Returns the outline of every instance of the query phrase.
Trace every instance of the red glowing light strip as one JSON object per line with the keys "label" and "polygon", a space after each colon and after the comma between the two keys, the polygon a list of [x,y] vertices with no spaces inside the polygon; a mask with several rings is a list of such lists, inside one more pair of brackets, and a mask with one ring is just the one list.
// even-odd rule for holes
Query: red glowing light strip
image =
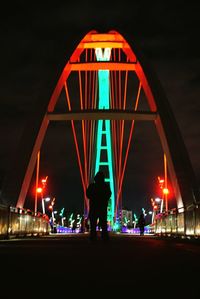
{"label": "red glowing light strip", "polygon": [[69,97],[68,86],[67,88],[67,83],[65,82],[64,84],[66,97],[69,111],[71,111],[71,105]]}
{"label": "red glowing light strip", "polygon": [[88,182],[90,178],[90,169],[91,165],[92,153],[92,144],[93,140],[92,137],[92,133],[93,125],[94,121],[90,120],[92,121],[88,121],[90,122],[89,129],[89,139],[88,152],[89,150],[88,157]]}
{"label": "red glowing light strip", "polygon": [[[118,182],[118,174],[119,176],[118,167],[118,161],[117,152],[116,135],[116,122],[115,120],[111,122],[112,135],[114,156],[115,168],[115,172],[116,174],[115,179],[116,177],[116,182]],[[113,81],[114,81],[113,77],[114,75],[112,71],[110,74],[111,88],[110,90],[111,94],[110,99],[111,97],[111,108],[113,109],[115,108],[114,93],[114,85]]]}
{"label": "red glowing light strip", "polygon": [[[118,185],[119,179],[119,146],[119,137],[120,139],[119,132],[119,121],[116,120],[115,125],[115,134],[116,152],[116,161],[118,168],[118,174],[116,175],[117,183]],[[115,106],[118,110],[119,106],[119,101],[118,86],[119,82],[118,81],[118,72],[116,71],[114,71],[114,92],[115,96],[114,98],[115,102]],[[116,60],[116,50],[114,48],[113,52],[114,54],[113,56],[115,62]]]}
{"label": "red glowing light strip", "polygon": [[[88,148],[89,136],[88,131],[89,121],[86,120],[84,121],[85,135],[84,153],[85,157],[84,159],[85,163],[85,179],[88,186]],[[85,71],[85,91],[84,95],[85,99],[84,98],[85,106],[85,110],[86,108],[87,110],[90,97],[90,93],[88,93],[88,89],[90,92],[90,85],[88,88],[88,82],[89,84],[88,77],[88,73],[89,72]],[[88,49],[86,49],[85,54],[85,61],[88,62]],[[90,71],[89,73],[91,73]]]}
{"label": "red glowing light strip", "polygon": [[80,99],[80,103],[81,111],[83,109],[83,105],[82,90],[82,83],[81,72],[79,71],[78,75],[79,73],[79,89]]}
{"label": "red glowing light strip", "polygon": [[118,177],[119,173],[118,168],[118,163],[117,150],[116,135],[116,122],[114,119],[112,122],[112,130],[113,142],[114,156],[115,166],[116,178],[116,182],[118,182]]}
{"label": "red glowing light strip", "polygon": [[[118,72],[114,71],[114,88],[115,86],[114,93],[115,96],[114,99],[116,101],[115,106],[117,109],[118,107],[118,102],[117,104],[118,99],[117,88],[117,73]],[[116,53],[115,49],[113,50],[114,54],[114,61],[116,61]]]}
{"label": "red glowing light strip", "polygon": [[86,185],[88,184],[87,179],[88,175],[87,177],[87,157],[86,142],[86,132],[85,128],[86,130],[85,123],[87,121],[82,120],[82,127],[83,141],[84,157],[84,165],[85,175],[85,179]]}
{"label": "red glowing light strip", "polygon": [[[114,135],[113,133],[114,139],[113,137],[114,147],[115,162],[116,168],[116,180],[118,186],[119,184],[119,164],[118,166],[119,160],[119,155],[118,144],[118,140],[117,136],[119,136],[118,127],[118,121],[114,121],[113,131]],[[118,90],[117,73],[115,70],[113,73],[113,108],[118,108]],[[116,49],[113,49],[113,61],[116,61]]]}
{"label": "red glowing light strip", "polygon": [[[116,205],[115,216],[116,218],[119,202],[119,198],[121,193],[123,180],[126,166],[128,155],[130,147],[130,145],[132,137],[134,126],[135,121],[133,119],[131,126],[131,128],[128,141],[127,149],[126,151],[124,163],[121,177],[120,182],[119,189],[118,189]],[[139,100],[140,93],[141,89],[141,82],[140,82],[138,90],[137,97],[134,110],[137,111]]]}
{"label": "red glowing light strip", "polygon": [[79,46],[82,47],[85,49],[89,49],[102,48],[118,48],[120,49],[124,47],[126,45],[122,42],[117,42],[113,41],[115,42],[105,41],[107,42],[101,41],[99,41],[95,42],[86,42]]}
{"label": "red glowing light strip", "polygon": [[[123,143],[124,131],[124,120],[122,120],[121,132],[120,147],[120,154],[119,158],[120,156],[119,163],[119,176],[121,180],[121,172],[122,156]],[[127,71],[125,77],[124,92],[123,107],[124,111],[126,107],[126,103],[127,87],[127,83],[128,73]]]}
{"label": "red glowing light strip", "polygon": [[[93,165],[92,160],[93,154],[92,156],[93,151],[94,137],[94,129],[95,121],[90,121],[89,123],[88,138],[89,142],[88,147],[88,180],[89,182],[91,175],[92,177],[92,172],[91,165]],[[89,90],[91,90],[90,97],[91,97],[91,101],[89,101],[90,105],[89,109],[94,109],[96,92],[97,86],[96,87],[97,81],[97,75],[96,71],[91,71],[90,74],[90,86]],[[95,52],[92,50],[91,49],[90,56],[90,61],[95,60],[96,58]]]}
{"label": "red glowing light strip", "polygon": [[[113,103],[115,108],[118,108],[118,102],[117,85],[117,73],[115,70],[113,73],[113,78],[114,76],[113,81],[114,81],[113,84],[113,90],[114,98]],[[116,164],[118,168],[118,148],[117,143],[118,145],[117,139],[117,135],[118,137],[117,132],[118,134],[117,130],[117,126],[118,122],[116,121],[114,121],[114,134],[115,146],[116,160]],[[116,51],[117,50],[113,49],[113,60],[115,63],[116,59]],[[116,173],[116,178],[118,181],[118,176]]]}
{"label": "red glowing light strip", "polygon": [[[116,123],[116,134],[117,154],[118,172],[117,179],[118,185],[119,187],[120,177],[120,167],[119,163],[120,159],[120,149],[121,131],[121,120],[117,120]],[[116,76],[116,106],[119,110],[120,104],[120,84],[121,86],[120,77],[120,70],[118,73],[117,71],[115,72]],[[115,53],[115,59],[117,59],[117,54],[118,50],[116,48]]]}
{"label": "red glowing light strip", "polygon": [[76,149],[78,156],[78,161],[81,175],[82,185],[83,183],[84,194],[84,198],[86,206],[87,211],[89,211],[89,206],[88,201],[86,195],[86,182],[84,180],[83,172],[81,162],[79,151],[78,144],[77,140],[76,135],[74,124],[73,120],[72,122],[71,120],[72,124],[72,128],[73,134],[75,138],[74,137]]}
{"label": "red glowing light strip", "polygon": [[[71,120],[72,130],[75,143],[76,150],[77,154],[79,169],[80,169],[81,179],[84,191],[84,196],[86,193],[86,185],[84,179],[82,166],[81,162],[80,153],[78,145],[76,133],[75,129],[74,122],[75,121]],[[66,97],[69,111],[71,111],[71,106],[69,96],[68,90],[66,82],[65,81],[65,85],[64,83]],[[87,210],[88,211],[89,209],[88,201],[85,195],[84,197],[85,202]]]}
{"label": "red glowing light strip", "polygon": [[115,132],[116,140],[115,138],[116,142],[116,153],[117,157],[118,171],[117,179],[118,181],[118,186],[119,184],[119,177],[120,171],[119,167],[120,153],[119,149],[121,148],[119,148],[120,136],[119,126],[120,124],[120,120],[116,120],[115,125]]}
{"label": "red glowing light strip", "polygon": [[[118,181],[118,185],[119,185],[121,173],[121,169],[122,155],[122,150],[123,138],[123,134],[124,132],[122,128],[123,126],[123,121],[120,120],[119,123],[119,170]],[[118,84],[119,88],[119,108],[120,110],[122,105],[121,88],[121,73],[119,70],[119,80]],[[121,51],[119,48],[119,61],[121,61]]]}
{"label": "red glowing light strip", "polygon": [[[94,73],[95,72],[90,71],[89,74],[89,86],[90,86],[89,90],[91,90],[90,95],[91,98],[89,99],[88,104],[88,108],[91,109],[91,105],[90,105],[92,101],[93,89],[92,80]],[[92,61],[92,50],[90,50],[90,61]]]}
{"label": "red glowing light strip", "polygon": [[[89,180],[91,175],[92,175],[91,171],[92,171],[90,168],[92,164],[92,154],[94,139],[94,131],[95,121],[91,121],[90,123],[89,138],[90,141],[89,148],[88,173],[88,182]],[[96,72],[92,72],[92,93],[91,98],[92,96],[91,103],[91,107],[89,108],[93,109],[96,108],[96,104],[97,90],[97,72],[95,71]],[[96,59],[96,56],[94,52],[94,59]],[[92,50],[91,53],[92,55]]]}
{"label": "red glowing light strip", "polygon": [[[87,182],[89,182],[90,176],[90,171],[92,155],[92,147],[93,139],[91,138],[92,134],[92,126],[93,122],[88,120],[87,123],[87,137],[86,135],[87,145]],[[88,85],[87,93],[86,91],[85,96],[86,97],[88,96],[88,99],[86,98],[86,109],[91,109],[91,103],[93,102],[94,86],[94,72],[90,71],[89,74],[89,80],[87,80],[87,72],[85,72],[86,79],[88,83],[87,85],[86,83],[86,89]],[[89,60],[92,61],[92,50],[90,50]],[[86,59],[87,61],[87,56]]]}
{"label": "red glowing light strip", "polygon": [[[121,109],[121,104],[122,100],[121,93],[121,71],[119,71],[119,109]],[[121,51],[119,48],[119,62],[121,62]]]}
{"label": "red glowing light strip", "polygon": [[[87,71],[85,71],[85,109],[87,109],[87,83],[88,79],[87,76],[87,74],[88,76]],[[85,60],[87,63],[88,57],[88,51],[86,48],[85,55]]]}
{"label": "red glowing light strip", "polygon": [[[87,120],[87,129],[88,127],[87,134],[87,163],[88,161],[87,170],[87,180],[89,183],[90,178],[90,174],[91,160],[91,145],[92,141],[91,139],[92,125],[92,121]],[[88,96],[87,107],[89,109],[91,109],[91,106],[93,94],[93,87],[94,89],[93,82],[94,73],[95,72],[91,71],[89,73],[89,78],[88,83],[89,81],[89,86],[88,90],[89,90]],[[92,61],[93,54],[92,49],[91,49],[87,51],[89,51],[89,60]],[[87,92],[86,95],[87,97]]]}
{"label": "red glowing light strip", "polygon": [[86,36],[88,37],[84,39],[84,42],[88,42],[93,41],[93,42],[98,41],[102,41],[106,42],[113,41],[122,41],[120,42],[124,41],[124,39],[118,32],[114,31],[107,33],[99,33],[92,31],[94,32],[92,32]]}
{"label": "red glowing light strip", "polygon": [[[85,183],[87,183],[87,163],[86,146],[86,139],[85,128],[85,124],[84,120],[81,121],[82,125],[82,134],[83,142],[84,158],[84,171],[85,179]],[[79,87],[80,101],[81,111],[83,108],[83,97],[82,82],[81,73],[79,70]]]}
{"label": "red glowing light strip", "polygon": [[[120,167],[119,175],[121,178],[121,171],[122,155],[123,144],[124,128],[124,120],[122,120],[122,126],[121,128],[122,132],[121,136],[122,135],[120,146],[120,159],[119,163]],[[125,76],[124,91],[123,106],[124,111],[126,107],[126,103],[127,89],[128,73],[128,72],[127,70]]]}
{"label": "red glowing light strip", "polygon": [[127,92],[127,88],[128,76],[128,71],[126,71],[125,78],[124,91],[124,95],[123,108],[125,111],[126,105]]}

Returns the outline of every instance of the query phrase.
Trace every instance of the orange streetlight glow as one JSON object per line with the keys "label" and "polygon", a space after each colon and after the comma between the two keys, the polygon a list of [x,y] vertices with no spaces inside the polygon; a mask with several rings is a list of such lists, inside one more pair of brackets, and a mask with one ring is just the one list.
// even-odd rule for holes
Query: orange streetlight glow
{"label": "orange streetlight glow", "polygon": [[168,188],[164,188],[163,190],[163,194],[166,195],[170,194],[169,193],[169,189]]}
{"label": "orange streetlight glow", "polygon": [[36,189],[37,193],[42,193],[43,189],[40,187],[39,187]]}

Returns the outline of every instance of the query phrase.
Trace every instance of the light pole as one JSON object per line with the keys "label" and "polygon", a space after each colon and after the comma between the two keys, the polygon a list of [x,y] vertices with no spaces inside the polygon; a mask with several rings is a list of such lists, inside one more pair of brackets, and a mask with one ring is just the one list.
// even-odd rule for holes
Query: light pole
{"label": "light pole", "polygon": [[169,190],[166,186],[164,189],[163,187],[163,197],[165,201],[165,211],[168,212],[168,198]]}
{"label": "light pole", "polygon": [[152,224],[153,224],[155,219],[156,213],[156,212],[158,209],[158,204],[161,200],[158,198],[155,199],[155,201],[152,197],[151,199],[152,209]]}
{"label": "light pole", "polygon": [[163,211],[163,199],[164,201],[163,194],[163,186],[165,181],[162,177],[161,179],[158,175],[159,186],[162,191],[160,192],[162,192],[161,196],[162,196],[161,200],[160,209],[160,213],[164,212]]}
{"label": "light pole", "polygon": [[44,215],[45,213],[44,201],[43,196],[43,188],[39,187],[36,189],[36,193],[39,194],[41,194],[42,206],[42,211]]}
{"label": "light pole", "polygon": [[46,214],[45,203],[45,202],[49,202],[50,200],[50,198],[49,197],[45,198],[44,199],[43,192],[43,188],[39,187],[38,187],[36,191],[37,194],[41,194],[42,208],[42,213],[45,214]]}
{"label": "light pole", "polygon": [[54,215],[54,208],[53,207],[55,203],[55,196],[52,200],[50,205],[49,206],[50,211],[51,209],[52,215],[52,223],[54,227],[55,218]]}
{"label": "light pole", "polygon": [[38,186],[39,172],[40,157],[40,151],[39,151],[37,156],[37,160],[36,175],[36,184],[35,199],[35,205],[34,209],[36,215],[37,212],[37,199],[38,191],[37,193]]}
{"label": "light pole", "polygon": [[41,179],[42,187],[42,204],[43,214],[45,214],[46,213],[45,208],[44,195],[44,191],[46,187],[48,176],[46,176],[46,178]]}
{"label": "light pole", "polygon": [[165,210],[167,213],[168,209],[168,199],[169,189],[167,187],[167,179],[165,174],[165,179],[160,179],[162,178],[158,177],[159,184],[162,194],[161,204],[160,209],[161,214],[163,211],[163,206],[165,203]]}
{"label": "light pole", "polygon": [[43,196],[42,198],[42,204],[43,210],[43,214],[46,214],[45,202],[49,202],[50,200],[50,198],[48,197],[44,198]]}
{"label": "light pole", "polygon": [[167,213],[168,211],[168,196],[169,192],[167,184],[167,160],[165,152],[164,155],[164,174],[165,178],[164,180],[165,182],[163,192],[165,203],[165,209]]}

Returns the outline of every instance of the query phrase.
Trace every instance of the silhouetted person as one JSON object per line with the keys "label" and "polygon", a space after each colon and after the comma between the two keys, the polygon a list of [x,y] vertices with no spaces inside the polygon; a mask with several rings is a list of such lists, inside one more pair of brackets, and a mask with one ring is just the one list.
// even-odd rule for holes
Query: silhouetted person
{"label": "silhouetted person", "polygon": [[145,221],[144,213],[141,213],[139,218],[138,221],[138,226],[140,230],[140,235],[144,235]]}
{"label": "silhouetted person", "polygon": [[85,224],[84,215],[81,219],[80,229],[80,233],[84,233],[85,229]]}
{"label": "silhouetted person", "polygon": [[72,233],[75,233],[76,229],[76,222],[75,219],[72,225]]}
{"label": "silhouetted person", "polygon": [[97,236],[96,228],[98,219],[99,219],[99,224],[102,230],[101,232],[101,236],[103,240],[108,240],[107,221],[107,212],[108,202],[110,198],[111,194],[110,185],[107,183],[105,181],[104,173],[100,171],[98,172],[97,172],[94,178],[94,183],[91,183],[88,187],[86,191],[86,194],[89,200],[89,209],[90,231],[90,239],[92,240],[96,240]]}

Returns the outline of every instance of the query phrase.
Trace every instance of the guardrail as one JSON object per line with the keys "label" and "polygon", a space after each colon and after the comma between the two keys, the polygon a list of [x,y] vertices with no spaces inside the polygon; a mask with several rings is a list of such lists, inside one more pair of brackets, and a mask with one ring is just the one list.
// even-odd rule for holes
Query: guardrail
{"label": "guardrail", "polygon": [[18,236],[38,235],[49,234],[51,230],[50,224],[49,221],[49,217],[40,213],[35,213],[27,209],[23,209],[10,206],[6,206],[0,205],[0,237],[3,238],[9,238],[13,236],[17,237]]}
{"label": "guardrail", "polygon": [[157,214],[155,218],[154,229],[155,234],[169,235],[186,236],[200,237],[200,207],[199,205],[195,205],[183,210],[173,209],[161,214]]}

